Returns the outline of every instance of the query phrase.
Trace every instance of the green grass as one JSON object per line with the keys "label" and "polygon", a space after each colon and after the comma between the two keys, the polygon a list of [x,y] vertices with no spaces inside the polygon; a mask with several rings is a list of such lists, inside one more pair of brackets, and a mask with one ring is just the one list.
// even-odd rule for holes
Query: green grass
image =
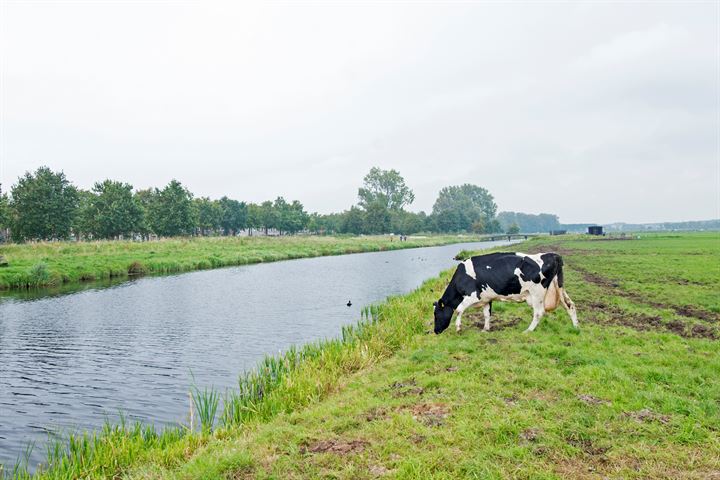
{"label": "green grass", "polygon": [[[569,317],[560,310],[545,316],[534,334],[523,333],[532,316],[527,305],[495,303],[492,331],[480,332],[480,311],[466,312],[464,331],[430,335],[432,301],[439,297],[451,274],[448,270],[410,294],[366,310],[363,323],[344,330],[342,338],[308,345],[262,363],[256,370],[240,377],[238,389],[225,398],[223,412],[214,432],[175,429],[160,433],[145,427],[109,427],[95,436],[87,434],[53,457],[55,463],[38,478],[343,478],[499,478],[713,478],[720,473],[720,346],[714,300],[705,290],[720,292],[720,279],[701,270],[710,270],[720,262],[720,242],[717,235],[686,234],[681,236],[656,236],[630,241],[539,239],[521,246],[524,251],[560,250],[565,260],[566,286],[578,308],[581,330],[572,329]],[[699,255],[703,261],[678,262]]]}
{"label": "green grass", "polygon": [[45,287],[59,288],[76,286],[82,282],[122,280],[134,275],[171,273],[309,257],[430,246],[478,240],[477,236],[445,236],[411,237],[405,242],[399,242],[396,236],[392,242],[390,236],[339,237],[309,237],[301,236],[272,238],[264,237],[195,237],[166,239],[148,242],[114,241],[79,242],[48,242],[0,245],[0,252],[10,264],[6,267],[0,267],[0,290]]}

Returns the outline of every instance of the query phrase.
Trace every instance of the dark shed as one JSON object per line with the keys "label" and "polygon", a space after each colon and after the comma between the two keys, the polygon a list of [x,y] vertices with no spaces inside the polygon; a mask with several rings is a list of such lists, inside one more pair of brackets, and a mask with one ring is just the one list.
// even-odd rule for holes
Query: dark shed
{"label": "dark shed", "polygon": [[589,226],[588,229],[588,234],[593,235],[604,235],[602,226]]}

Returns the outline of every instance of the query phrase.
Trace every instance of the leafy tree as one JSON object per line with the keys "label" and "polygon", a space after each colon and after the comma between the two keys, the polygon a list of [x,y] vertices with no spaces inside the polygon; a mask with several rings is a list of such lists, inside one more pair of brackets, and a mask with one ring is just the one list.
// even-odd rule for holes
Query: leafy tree
{"label": "leafy tree", "polygon": [[137,228],[138,233],[142,235],[147,240],[152,232],[152,217],[154,210],[152,206],[157,199],[157,189],[146,189],[137,191],[134,196],[135,200],[142,210],[141,221]]}
{"label": "leafy tree", "polygon": [[[269,229],[273,229],[278,227],[278,213],[276,208],[272,201],[264,201],[259,207],[259,218],[258,218],[260,226],[264,229],[266,236],[268,233]],[[276,204],[278,203],[276,200]]]}
{"label": "leafy tree", "polygon": [[153,201],[149,204],[150,212],[150,222],[152,230],[159,236],[175,236],[192,234],[196,223],[192,199],[192,194],[178,181],[173,179],[163,190],[156,190]]}
{"label": "leafy tree", "polygon": [[343,213],[330,213],[332,214],[321,215],[322,222],[321,225],[323,226],[324,232],[331,233],[337,233],[341,232],[343,219]]}
{"label": "leafy tree", "polygon": [[26,172],[13,187],[11,193],[11,207],[15,213],[12,225],[12,232],[13,238],[22,241],[30,239],[68,239],[70,235],[78,205],[78,191],[66,178],[63,172],[55,173],[47,167],[39,167],[34,174]]}
{"label": "leafy tree", "polygon": [[249,234],[252,235],[252,230],[262,228],[262,210],[260,206],[253,203],[249,203],[247,210],[247,225],[249,230]]}
{"label": "leafy tree", "polygon": [[307,227],[310,232],[318,234],[323,234],[327,232],[324,215],[315,212],[308,215],[308,225]]}
{"label": "leafy tree", "polygon": [[222,220],[223,211],[219,202],[210,200],[208,197],[202,197],[193,200],[197,222],[197,227],[201,235],[205,236],[211,234],[211,232],[220,229]]}
{"label": "leafy tree", "polygon": [[383,205],[386,209],[393,210],[400,210],[406,205],[411,204],[414,200],[414,194],[410,188],[406,186],[405,181],[398,171],[394,170],[383,170],[374,166],[364,178],[363,185],[358,191],[359,205],[366,209],[373,204],[375,209],[379,205]]}
{"label": "leafy tree", "polygon": [[488,221],[485,228],[485,233],[499,233],[503,231],[502,227],[499,222],[495,219],[493,218]]}
{"label": "leafy tree", "polygon": [[143,209],[137,198],[133,194],[133,188],[131,184],[108,180],[95,183],[93,190],[94,195],[84,198],[89,203],[81,208],[81,217],[91,217],[83,220],[83,228],[92,233],[93,237],[111,239],[138,232],[142,229],[143,217]]}
{"label": "leafy tree", "polygon": [[416,233],[421,231],[426,230],[427,216],[424,212],[414,213],[412,212],[401,211],[397,212],[391,212],[391,231],[401,234],[407,235]]}
{"label": "leafy tree", "polygon": [[520,232],[520,228],[518,224],[516,223],[511,224],[506,230],[506,233],[509,234],[517,234]]}
{"label": "leafy tree", "polygon": [[344,219],[344,213],[319,214],[317,213],[313,213],[308,216],[308,222],[307,227],[309,231],[319,234],[340,233],[343,231],[342,227]]}
{"label": "leafy tree", "polygon": [[370,204],[365,207],[364,232],[370,234],[377,234],[389,232],[391,225],[391,214],[387,207],[379,200]]}
{"label": "leafy tree", "polygon": [[289,225],[291,215],[290,212],[290,206],[282,196],[277,197],[272,206],[273,214],[275,221],[274,227],[280,232],[281,236],[285,230],[286,232]]}
{"label": "leafy tree", "polygon": [[341,229],[342,233],[346,233],[358,235],[364,232],[365,226],[365,212],[357,207],[354,206],[348,211],[343,214]]}
{"label": "leafy tree", "polygon": [[296,200],[289,204],[283,197],[278,197],[272,205],[274,228],[277,228],[282,235],[283,232],[293,234],[304,229],[307,225],[309,219],[302,204]]}
{"label": "leafy tree", "polygon": [[477,234],[484,233],[486,232],[486,224],[484,220],[485,219],[479,218],[473,222],[470,228],[470,231]]}
{"label": "leafy tree", "polygon": [[299,201],[295,200],[289,205],[288,205],[281,216],[282,229],[290,234],[294,234],[306,228],[309,221],[309,217],[302,204]]}
{"label": "leafy tree", "polygon": [[235,235],[241,230],[247,228],[248,224],[248,205],[242,202],[223,196],[219,201],[221,212],[221,217],[220,224],[224,235]]}
{"label": "leafy tree", "polygon": [[497,207],[491,194],[485,189],[475,185],[466,184],[459,186],[450,186],[442,189],[433,207],[433,213],[438,229],[445,232],[456,231],[478,231],[487,232],[497,228],[496,224],[492,223],[496,213]]}
{"label": "leafy tree", "polygon": [[88,238],[92,238],[97,228],[96,222],[98,217],[93,207],[96,194],[91,191],[83,190],[78,190],[78,205],[77,212],[74,219],[72,229],[77,239]]}

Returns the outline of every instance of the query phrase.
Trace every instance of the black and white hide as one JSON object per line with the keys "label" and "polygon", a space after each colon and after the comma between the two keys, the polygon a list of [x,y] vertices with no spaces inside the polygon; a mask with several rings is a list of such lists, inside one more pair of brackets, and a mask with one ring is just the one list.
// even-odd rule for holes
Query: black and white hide
{"label": "black and white hide", "polygon": [[546,311],[552,311],[560,304],[565,308],[572,320],[573,326],[578,327],[577,315],[575,306],[564,288],[561,256],[554,253],[541,253],[530,255],[518,252],[512,253],[494,253],[472,257],[459,264],[450,282],[441,298],[434,303],[435,333],[439,334],[449,326],[453,313],[457,311],[456,324],[457,331],[461,330],[461,318],[464,311],[474,305],[482,306],[484,314],[484,331],[490,330],[491,302],[496,300],[505,301],[527,302],[533,309],[533,318],[527,330],[531,332],[536,328],[540,319]]}

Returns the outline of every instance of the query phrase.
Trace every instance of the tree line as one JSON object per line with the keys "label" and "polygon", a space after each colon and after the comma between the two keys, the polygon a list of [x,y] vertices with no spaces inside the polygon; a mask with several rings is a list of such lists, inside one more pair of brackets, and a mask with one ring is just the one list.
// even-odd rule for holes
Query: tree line
{"label": "tree line", "polygon": [[196,197],[176,179],[161,188],[134,190],[131,184],[113,180],[98,182],[89,190],[80,189],[71,183],[62,171],[56,173],[47,167],[40,167],[34,172],[25,172],[7,194],[0,189],[0,229],[13,241],[83,239],[114,239],[123,238],[146,239],[152,237],[234,235],[259,231],[281,235],[302,232],[317,234],[379,234],[392,232],[405,235],[421,232],[455,233],[459,232],[494,233],[509,230],[503,224],[492,195],[484,188],[469,184],[445,187],[440,191],[431,213],[406,211],[406,207],[414,202],[414,194],[398,171],[372,168],[358,190],[358,202],[345,211],[331,214],[307,213],[300,200],[287,201],[282,197],[260,203],[245,202],[224,196],[215,200],[205,197]]}
{"label": "tree line", "polygon": [[518,212],[507,211],[498,213],[497,218],[503,230],[509,233],[526,232],[547,232],[555,230],[559,230],[562,228],[557,215],[542,213],[537,215]]}

